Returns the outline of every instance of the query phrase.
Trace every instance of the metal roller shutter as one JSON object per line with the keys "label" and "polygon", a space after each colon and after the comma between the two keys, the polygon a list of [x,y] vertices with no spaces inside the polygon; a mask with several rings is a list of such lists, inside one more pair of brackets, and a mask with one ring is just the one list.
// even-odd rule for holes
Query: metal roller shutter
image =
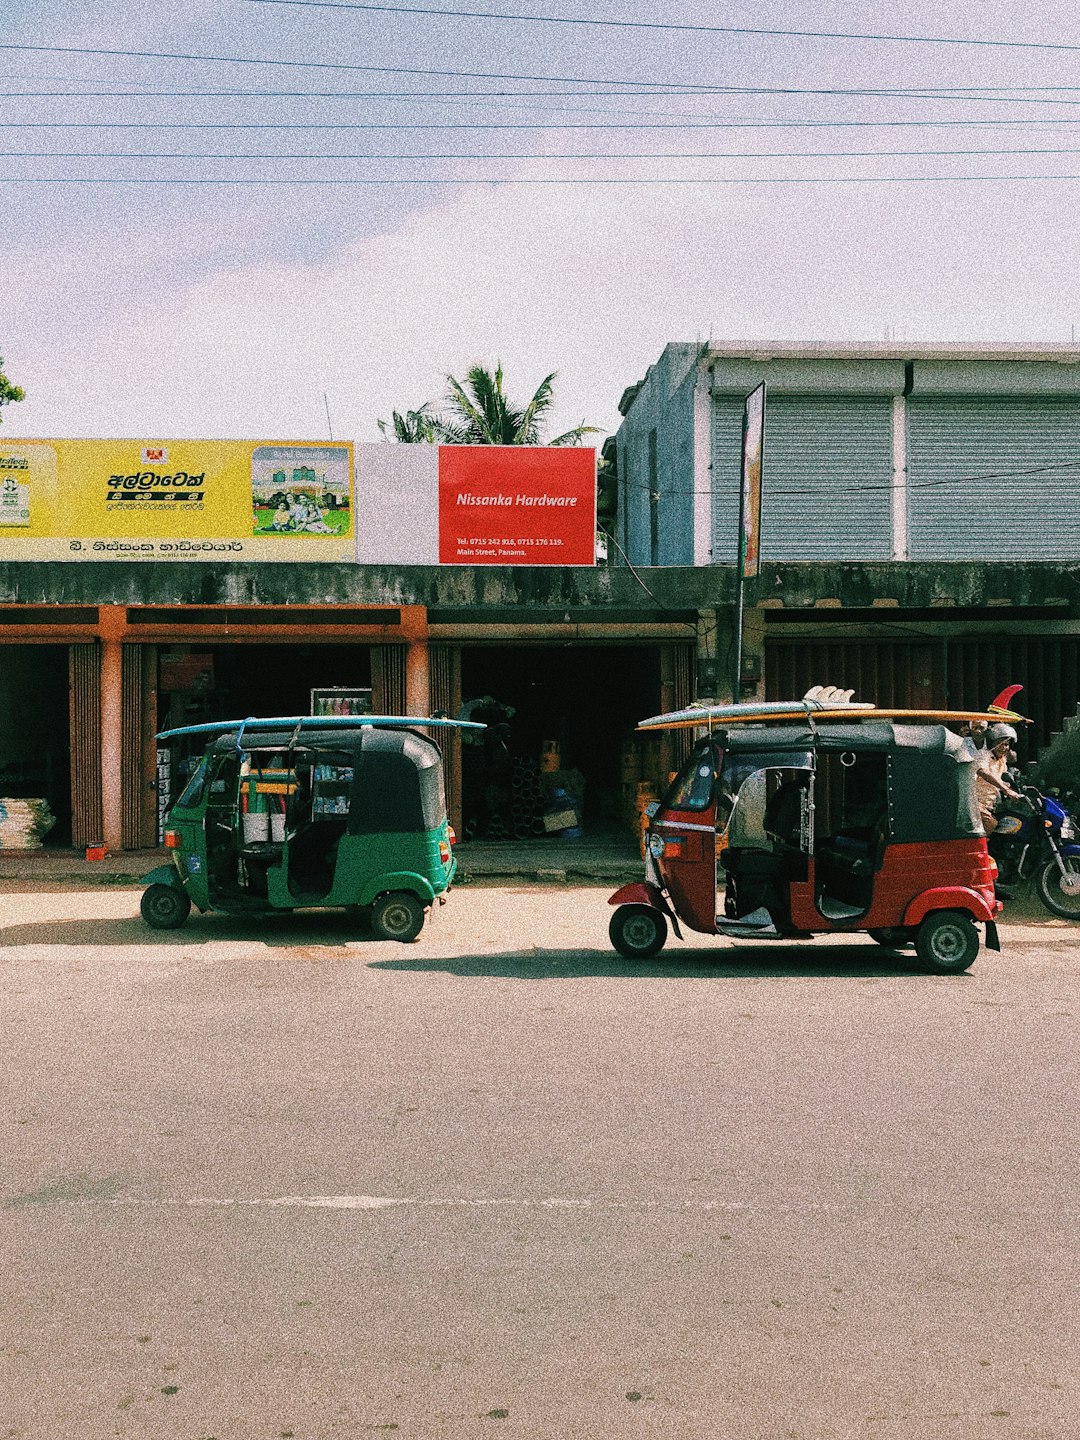
{"label": "metal roller shutter", "polygon": [[72,845],[77,848],[100,844],[102,840],[101,670],[100,647],[95,643],[69,645],[69,704],[71,745]]}
{"label": "metal roller shutter", "polygon": [[[766,424],[762,512],[762,557],[767,561],[888,560],[892,552],[892,399],[887,396],[769,396]],[[713,563],[735,563],[737,553],[742,397],[723,396],[716,399],[713,422]]]}
{"label": "metal roller shutter", "polygon": [[1080,481],[1080,398],[1035,396],[910,397],[907,409],[909,552],[912,560],[1010,559],[1015,560],[1080,560],[1080,526],[1075,499]]}

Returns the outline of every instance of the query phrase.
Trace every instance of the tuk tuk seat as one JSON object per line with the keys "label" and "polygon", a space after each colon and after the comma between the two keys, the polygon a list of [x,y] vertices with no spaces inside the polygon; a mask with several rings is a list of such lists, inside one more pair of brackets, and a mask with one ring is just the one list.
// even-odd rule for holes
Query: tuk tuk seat
{"label": "tuk tuk seat", "polygon": [[865,877],[873,874],[880,866],[885,844],[871,832],[849,831],[840,832],[821,841],[818,847],[819,860],[834,869],[839,870],[856,877]]}

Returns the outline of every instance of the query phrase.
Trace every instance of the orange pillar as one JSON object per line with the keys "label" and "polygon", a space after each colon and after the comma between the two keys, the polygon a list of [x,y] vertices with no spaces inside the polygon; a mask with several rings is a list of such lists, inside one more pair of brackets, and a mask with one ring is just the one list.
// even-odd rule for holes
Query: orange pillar
{"label": "orange pillar", "polygon": [[406,711],[409,715],[419,717],[430,714],[430,673],[428,643],[425,638],[409,641],[406,652],[406,672],[405,679],[406,701]]}
{"label": "orange pillar", "polygon": [[101,606],[99,610],[99,630],[101,641],[101,780],[103,841],[112,852],[120,851],[123,843],[122,808],[122,639],[126,626],[126,610],[118,606]]}
{"label": "orange pillar", "polygon": [[419,717],[429,715],[431,710],[427,612],[424,606],[407,606],[401,608],[401,633],[407,640],[405,682],[405,708],[408,715]]}

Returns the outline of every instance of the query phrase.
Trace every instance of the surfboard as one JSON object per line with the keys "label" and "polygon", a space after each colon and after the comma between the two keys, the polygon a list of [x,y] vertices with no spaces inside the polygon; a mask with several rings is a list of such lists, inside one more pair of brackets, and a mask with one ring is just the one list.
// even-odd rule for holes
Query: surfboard
{"label": "surfboard", "polygon": [[478,731],[487,728],[485,723],[444,718],[364,715],[358,716],[308,716],[285,717],[253,717],[215,722],[200,723],[159,732],[155,739],[168,739],[183,735],[226,733],[234,730],[248,732],[252,731],[310,729],[324,730],[347,729],[376,726],[387,728],[454,728]]}
{"label": "surfboard", "polygon": [[636,728],[640,731],[685,728],[723,727],[740,724],[763,724],[799,721],[843,721],[882,720],[906,723],[961,723],[975,720],[1029,724],[1028,718],[1004,709],[968,711],[879,708],[868,702],[842,703],[802,700],[691,707],[641,721]]}

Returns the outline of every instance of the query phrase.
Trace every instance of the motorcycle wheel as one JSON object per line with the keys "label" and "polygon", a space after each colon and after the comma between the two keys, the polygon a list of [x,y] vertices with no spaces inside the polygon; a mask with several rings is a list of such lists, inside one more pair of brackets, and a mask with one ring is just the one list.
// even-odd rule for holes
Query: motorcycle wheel
{"label": "motorcycle wheel", "polygon": [[[1060,870],[1056,858],[1052,857],[1036,874],[1036,888],[1040,899],[1050,912],[1065,919],[1080,920],[1080,856],[1066,856],[1062,858],[1066,871],[1064,876]],[[1063,883],[1076,887],[1075,893],[1069,894],[1063,887]]]}

